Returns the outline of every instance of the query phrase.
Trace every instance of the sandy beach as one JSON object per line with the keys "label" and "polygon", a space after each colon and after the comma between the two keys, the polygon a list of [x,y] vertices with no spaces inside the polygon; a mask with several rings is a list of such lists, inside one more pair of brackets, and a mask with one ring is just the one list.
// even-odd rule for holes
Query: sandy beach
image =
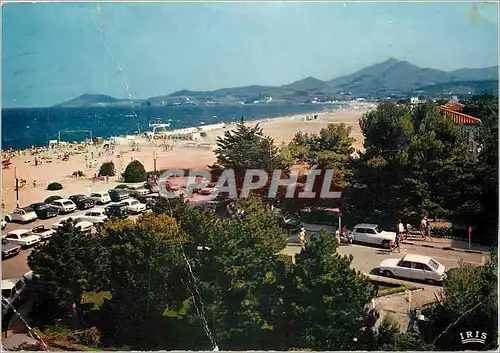
{"label": "sandy beach", "polygon": [[[18,179],[26,181],[19,191],[20,207],[39,202],[52,195],[68,196],[79,193],[88,194],[93,191],[107,191],[119,182],[119,176],[130,161],[139,160],[149,172],[154,169],[154,158],[155,150],[157,156],[156,165],[157,169],[176,168],[203,168],[215,162],[214,149],[217,137],[224,134],[225,129],[218,127],[213,129],[207,128],[206,135],[196,142],[187,140],[176,141],[170,149],[166,149],[157,141],[152,142],[143,136],[135,136],[135,148],[131,144],[115,145],[113,152],[104,150],[102,146],[85,145],[81,144],[58,147],[53,149],[43,148],[34,155],[28,150],[21,151],[7,157],[11,162],[9,169],[2,169],[2,196],[5,207],[3,213],[10,212],[16,207],[15,176],[15,169],[17,169]],[[296,132],[317,133],[331,123],[343,123],[352,126],[352,135],[356,140],[354,147],[358,150],[363,150],[363,140],[358,120],[367,109],[315,113],[318,119],[304,121],[304,114],[294,116],[246,122],[250,125],[260,124],[265,134],[274,138],[276,145],[292,140]],[[117,176],[109,179],[108,184],[104,181],[92,182],[92,177],[98,172],[101,164],[108,161],[113,161],[117,170]],[[60,182],[65,189],[58,191],[46,191],[47,184],[55,181]],[[72,173],[80,169],[86,176],[78,178],[72,177]],[[35,166],[35,156],[43,163]],[[68,160],[63,160],[64,153],[69,154]],[[226,125],[226,129],[230,129],[235,125]]]}

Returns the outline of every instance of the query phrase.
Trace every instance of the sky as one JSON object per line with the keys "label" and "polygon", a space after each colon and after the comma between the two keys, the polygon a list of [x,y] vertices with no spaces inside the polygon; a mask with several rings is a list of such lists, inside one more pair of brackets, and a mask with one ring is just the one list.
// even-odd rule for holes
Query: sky
{"label": "sky", "polygon": [[326,80],[350,73],[392,57],[410,62],[415,65],[449,71],[463,67],[478,68],[498,65],[498,3],[367,3],[341,2],[320,3],[292,2],[244,3],[121,3],[6,3],[2,7],[2,107],[44,107],[65,101],[86,93],[106,94],[119,98],[145,98],[164,95],[183,89],[206,90],[249,85],[283,85],[310,76]]}

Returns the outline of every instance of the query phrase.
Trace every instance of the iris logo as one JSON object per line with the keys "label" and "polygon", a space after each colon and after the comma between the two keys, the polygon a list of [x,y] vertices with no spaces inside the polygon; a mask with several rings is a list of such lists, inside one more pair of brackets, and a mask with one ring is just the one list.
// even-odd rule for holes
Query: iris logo
{"label": "iris logo", "polygon": [[466,331],[468,332],[460,333],[460,335],[462,344],[473,343],[480,343],[485,344],[486,339],[487,337],[487,333],[478,331],[472,332],[474,331]]}

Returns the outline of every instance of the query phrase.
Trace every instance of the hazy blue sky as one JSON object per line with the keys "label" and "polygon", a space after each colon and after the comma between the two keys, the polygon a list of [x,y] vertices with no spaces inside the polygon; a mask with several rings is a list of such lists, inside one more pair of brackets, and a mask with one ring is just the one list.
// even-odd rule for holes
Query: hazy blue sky
{"label": "hazy blue sky", "polygon": [[477,3],[349,3],[104,3],[99,10],[95,3],[12,3],[2,5],[3,103],[4,107],[46,106],[64,101],[84,93],[100,93],[122,98],[129,97],[124,79],[128,84],[132,98],[140,98],[168,94],[181,89],[205,90],[254,84],[281,85],[309,76],[327,80],[393,57],[424,67],[451,70],[464,67],[482,67],[498,65],[498,4]]}

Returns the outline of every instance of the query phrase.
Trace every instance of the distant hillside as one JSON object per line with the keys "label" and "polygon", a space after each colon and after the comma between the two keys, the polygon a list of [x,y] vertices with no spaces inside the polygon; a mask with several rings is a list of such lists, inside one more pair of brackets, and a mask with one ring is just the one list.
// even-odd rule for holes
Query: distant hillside
{"label": "distant hillside", "polygon": [[[323,81],[313,77],[309,77],[281,86],[265,86],[255,85],[231,88],[224,88],[212,91],[200,91],[182,90],[166,95],[152,97],[145,100],[134,100],[134,104],[153,106],[196,104],[214,104],[293,103],[307,103],[315,100],[325,101],[338,99],[367,98],[375,99],[387,97],[407,97],[417,91],[430,95],[446,95],[450,92],[468,92],[464,94],[487,93],[498,92],[498,67],[476,68],[464,68],[448,72],[429,68],[421,68],[406,61],[402,61],[392,58],[383,62],[375,64],[348,75],[341,76],[327,81]],[[86,94],[59,105],[64,107],[75,106],[102,106],[131,104],[129,100],[123,100],[100,94]]]}
{"label": "distant hillside", "polygon": [[455,95],[460,96],[474,94],[498,94],[498,88],[499,82],[496,80],[486,80],[482,81],[463,81],[459,82],[443,83],[419,88],[416,92],[420,95],[432,96],[436,96]]}
{"label": "distant hillside", "polygon": [[72,107],[89,106],[101,104],[111,103],[115,103],[121,100],[108,95],[98,94],[84,94],[78,97],[77,97],[65,102],[55,105],[57,107]]}

